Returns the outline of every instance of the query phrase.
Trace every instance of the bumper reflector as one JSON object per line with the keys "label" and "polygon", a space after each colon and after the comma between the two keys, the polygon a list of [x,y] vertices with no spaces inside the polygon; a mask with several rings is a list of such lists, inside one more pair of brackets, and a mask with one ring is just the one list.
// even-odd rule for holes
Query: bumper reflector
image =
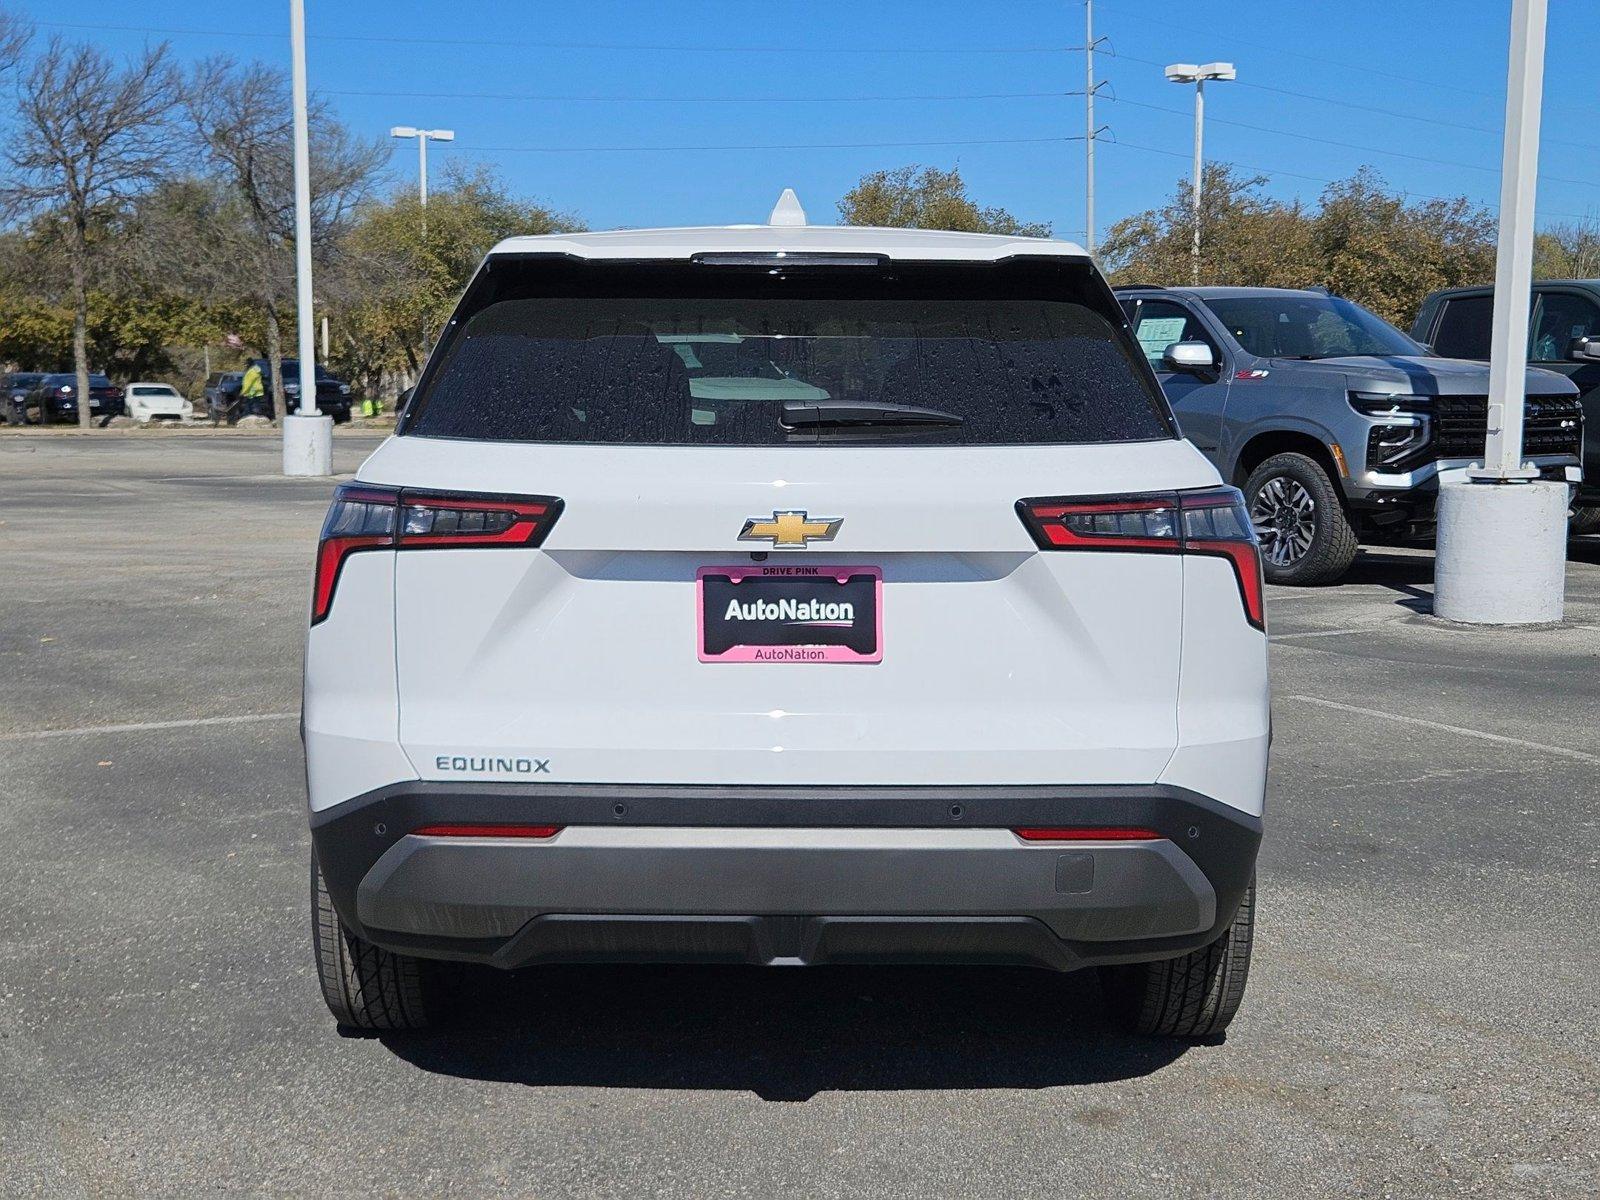
{"label": "bumper reflector", "polygon": [[480,837],[503,838],[545,839],[555,836],[564,827],[548,825],[501,824],[432,824],[413,830],[412,835],[436,837]]}
{"label": "bumper reflector", "polygon": [[1080,841],[1106,841],[1159,840],[1164,836],[1150,829],[1133,827],[1027,827],[1012,830],[1017,836],[1027,841],[1071,842]]}

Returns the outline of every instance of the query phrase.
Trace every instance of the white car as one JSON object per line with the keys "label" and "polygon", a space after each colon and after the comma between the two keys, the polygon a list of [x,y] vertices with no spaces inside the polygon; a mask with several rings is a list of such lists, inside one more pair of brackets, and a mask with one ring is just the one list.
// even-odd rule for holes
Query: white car
{"label": "white car", "polygon": [[336,493],[318,548],[303,682],[316,958],[325,1000],[342,1025],[382,1029],[419,1027],[436,1014],[444,959],[514,967],[555,962],[964,963],[1100,969],[1112,1011],[1145,1033],[1209,1037],[1239,1008],[1248,966],[1270,725],[1260,554],[1239,495],[1179,432],[1110,289],[1082,249],[1061,241],[907,230],[807,227],[788,197],[770,225],[568,234],[508,239],[494,249],[464,295],[397,430]]}
{"label": "white car", "polygon": [[194,410],[192,404],[170,385],[153,382],[136,382],[128,384],[125,390],[128,416],[144,424],[154,419],[186,421],[192,419]]}

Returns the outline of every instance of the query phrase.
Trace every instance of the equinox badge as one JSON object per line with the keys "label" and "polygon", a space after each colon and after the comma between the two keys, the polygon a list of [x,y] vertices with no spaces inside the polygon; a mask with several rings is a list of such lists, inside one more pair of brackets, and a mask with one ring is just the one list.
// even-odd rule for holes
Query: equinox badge
{"label": "equinox badge", "polygon": [[812,541],[831,541],[842,524],[842,518],[826,518],[810,519],[806,510],[773,511],[771,518],[752,517],[747,519],[738,537],[745,541],[769,541],[776,547],[805,547]]}

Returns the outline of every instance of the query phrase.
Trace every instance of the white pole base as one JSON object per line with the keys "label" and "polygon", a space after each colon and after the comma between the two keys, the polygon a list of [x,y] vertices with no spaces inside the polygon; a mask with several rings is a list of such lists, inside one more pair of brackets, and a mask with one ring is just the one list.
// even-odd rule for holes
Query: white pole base
{"label": "white pole base", "polygon": [[311,415],[288,414],[283,421],[283,471],[286,476],[328,476],[332,474],[332,417],[325,414]]}
{"label": "white pole base", "polygon": [[1554,482],[1492,483],[1443,483],[1439,493],[1434,615],[1455,622],[1507,625],[1561,622],[1563,611],[1569,493],[1566,484]]}

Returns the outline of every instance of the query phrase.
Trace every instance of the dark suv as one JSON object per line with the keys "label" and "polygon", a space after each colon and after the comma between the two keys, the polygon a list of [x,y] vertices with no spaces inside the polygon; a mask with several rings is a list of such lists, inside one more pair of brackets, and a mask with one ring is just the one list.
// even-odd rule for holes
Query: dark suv
{"label": "dark suv", "polygon": [[[21,421],[46,424],[59,421],[76,421],[78,416],[77,377],[71,372],[41,375],[21,401]],[[89,377],[89,404],[91,417],[103,423],[126,412],[123,389],[112,384],[105,374],[91,373]]]}
{"label": "dark suv", "polygon": [[[1575,532],[1600,533],[1600,427],[1592,423],[1600,420],[1600,279],[1537,281],[1533,288],[1528,354],[1530,364],[1568,376],[1580,390],[1587,431],[1583,455],[1583,479],[1576,498]],[[1489,286],[1441,290],[1426,297],[1411,330],[1414,338],[1431,346],[1437,354],[1461,359],[1486,360],[1490,357],[1491,321],[1494,289]]]}
{"label": "dark suv", "polygon": [[44,372],[13,372],[0,377],[0,403],[4,404],[4,418],[7,424],[22,424],[24,419],[24,401],[29,393],[44,377]]}
{"label": "dark suv", "polygon": [[[335,423],[347,423],[351,418],[352,392],[350,385],[334,377],[319,365],[316,369],[316,403],[320,411],[331,416]],[[298,359],[282,359],[282,365],[287,405],[291,414],[298,408],[300,395],[300,372]],[[271,396],[272,390],[270,363],[265,359],[257,359],[250,362],[261,370],[264,388],[262,406],[258,408],[246,406],[245,415],[273,416]]]}

